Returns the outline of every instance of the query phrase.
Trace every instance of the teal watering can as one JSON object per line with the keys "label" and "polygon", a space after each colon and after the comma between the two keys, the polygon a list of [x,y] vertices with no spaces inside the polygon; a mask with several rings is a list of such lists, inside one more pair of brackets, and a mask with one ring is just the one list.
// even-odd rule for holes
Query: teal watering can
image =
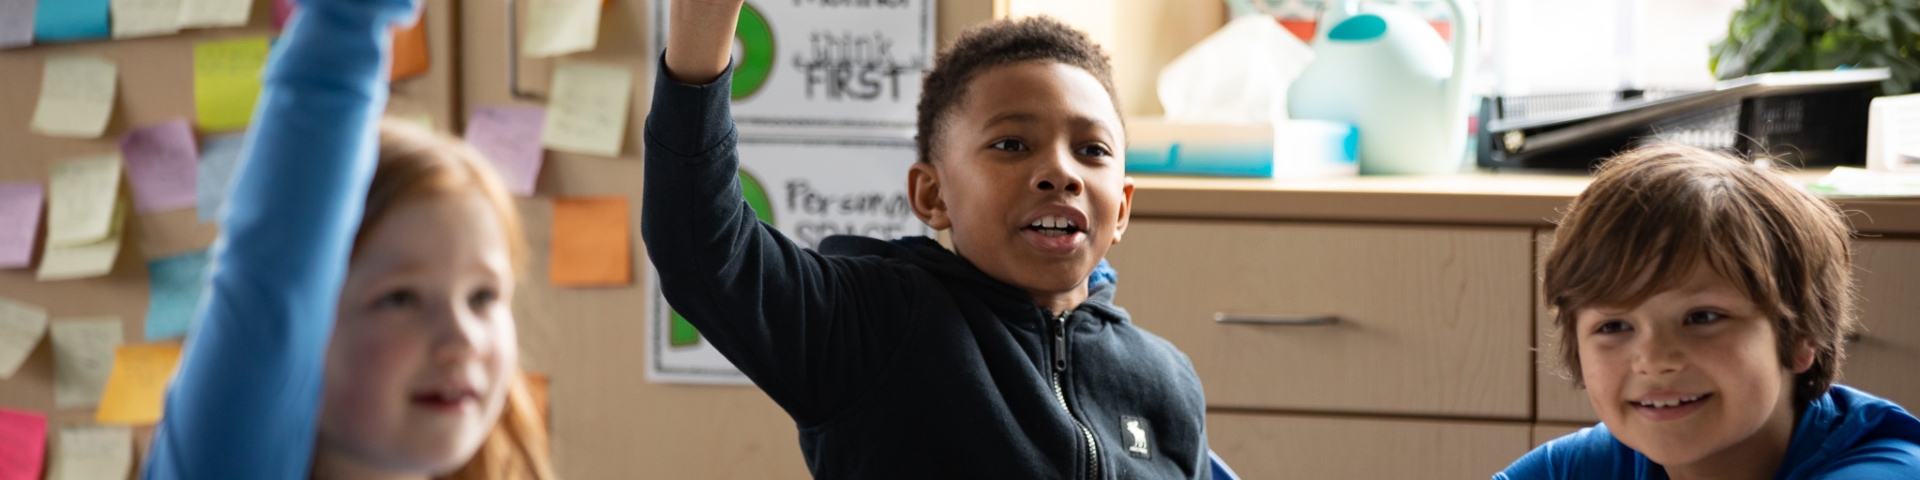
{"label": "teal watering can", "polygon": [[1467,77],[1477,61],[1477,15],[1470,0],[1447,0],[1454,19],[1451,50],[1425,20],[1395,5],[1357,5],[1358,0],[1335,0],[1319,23],[1320,28],[1312,45],[1314,59],[1290,86],[1287,99],[1290,118],[1347,122],[1359,127],[1358,163],[1361,174],[1437,174],[1459,172],[1465,155],[1469,111]]}

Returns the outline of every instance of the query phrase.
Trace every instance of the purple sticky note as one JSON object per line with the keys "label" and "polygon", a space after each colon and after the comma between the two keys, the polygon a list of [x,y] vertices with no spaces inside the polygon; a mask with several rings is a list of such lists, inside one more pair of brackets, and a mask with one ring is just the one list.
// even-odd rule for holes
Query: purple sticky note
{"label": "purple sticky note", "polygon": [[38,183],[18,182],[0,183],[0,268],[22,268],[30,265],[42,215],[45,196],[44,187]]}
{"label": "purple sticky note", "polygon": [[467,142],[492,160],[509,191],[514,194],[524,196],[531,195],[542,164],[542,146],[540,141],[546,116],[544,107],[503,106],[477,106],[472,112],[465,135]]}
{"label": "purple sticky note", "polygon": [[198,153],[194,142],[193,129],[185,119],[176,119],[134,130],[122,137],[121,146],[127,174],[132,187],[136,211],[145,214],[193,207],[196,203],[196,178],[198,174]]}
{"label": "purple sticky note", "polygon": [[31,45],[33,41],[37,0],[0,0],[0,49],[20,47]]}

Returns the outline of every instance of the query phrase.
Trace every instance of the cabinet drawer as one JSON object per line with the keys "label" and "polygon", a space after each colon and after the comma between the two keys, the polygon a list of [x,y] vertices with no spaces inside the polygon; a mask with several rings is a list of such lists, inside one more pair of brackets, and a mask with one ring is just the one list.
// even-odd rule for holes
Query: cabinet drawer
{"label": "cabinet drawer", "polygon": [[[1572,379],[1562,374],[1559,364],[1560,348],[1552,313],[1547,307],[1544,293],[1539,291],[1541,274],[1537,273],[1534,277],[1536,320],[1535,343],[1538,347],[1536,359],[1537,418],[1542,421],[1569,422],[1584,424],[1598,423],[1598,418],[1584,390],[1574,387]],[[1553,241],[1553,230],[1543,230],[1537,234],[1536,247],[1536,272],[1544,272],[1544,265]],[[1577,375],[1577,372],[1566,372],[1565,375]]]}
{"label": "cabinet drawer", "polygon": [[1208,413],[1208,445],[1244,479],[1485,479],[1508,466],[1530,449],[1531,424],[1521,423],[1358,419],[1285,415]]}
{"label": "cabinet drawer", "polygon": [[1920,382],[1916,382],[1916,369],[1920,369],[1920,294],[1920,241],[1860,240],[1855,242],[1855,274],[1861,323],[1864,328],[1857,340],[1847,343],[1847,358],[1843,361],[1841,383],[1856,387],[1899,404],[1911,411],[1920,406]]}
{"label": "cabinet drawer", "polygon": [[[1109,258],[1121,277],[1116,303],[1128,309],[1135,323],[1173,342],[1192,359],[1212,406],[1290,410],[1335,411],[1520,418],[1530,417],[1531,336],[1530,276],[1532,233],[1531,229],[1390,227],[1161,220],[1135,220]],[[1325,316],[1338,319],[1333,324],[1299,325],[1220,322],[1218,316]]]}

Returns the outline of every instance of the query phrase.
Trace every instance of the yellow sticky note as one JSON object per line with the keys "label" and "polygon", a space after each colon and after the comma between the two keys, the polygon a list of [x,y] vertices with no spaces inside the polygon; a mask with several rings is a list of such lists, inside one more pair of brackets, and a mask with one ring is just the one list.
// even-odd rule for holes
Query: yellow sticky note
{"label": "yellow sticky note", "polygon": [[58,409],[87,408],[98,405],[112,366],[114,348],[122,342],[122,323],[116,316],[79,319],[65,319],[53,322],[49,329],[55,364],[55,404]]}
{"label": "yellow sticky note", "polygon": [[36,274],[36,281],[54,281],[96,277],[110,273],[123,241],[126,211],[131,209],[124,198],[116,197],[108,235],[105,239],[92,243],[73,245],[49,245],[46,249]]}
{"label": "yellow sticky note", "polygon": [[56,55],[46,58],[41,91],[30,126],[32,132],[44,135],[73,138],[97,138],[102,135],[111,115],[117,82],[117,65],[110,60],[99,56],[83,55],[76,56]]}
{"label": "yellow sticky note", "polygon": [[267,59],[269,43],[265,36],[198,43],[194,48],[194,90],[198,124],[201,130],[212,132],[238,130],[248,125],[257,98],[262,88],[261,73]]}
{"label": "yellow sticky note", "polygon": [[48,325],[48,312],[37,306],[0,297],[0,379],[10,378],[18,369],[44,336]]}
{"label": "yellow sticky note", "polygon": [[555,69],[549,101],[549,111],[545,120],[542,143],[545,147],[560,151],[614,157],[618,156],[625,132],[632,87],[632,70],[626,66],[583,62],[561,62]]}
{"label": "yellow sticky note", "polygon": [[112,37],[118,39],[173,34],[179,32],[180,0],[111,0]]}
{"label": "yellow sticky note", "polygon": [[152,343],[146,344],[121,345],[115,349],[113,365],[95,419],[102,424],[120,424],[143,425],[156,423],[161,415],[164,393],[173,376],[181,354],[181,345],[176,343]]}
{"label": "yellow sticky note", "polygon": [[550,283],[560,286],[623,286],[631,283],[631,243],[628,201],[624,196],[555,198],[552,203],[552,234],[550,258]]}
{"label": "yellow sticky note", "polygon": [[123,426],[69,426],[60,428],[57,442],[50,453],[53,461],[46,480],[90,480],[127,478],[132,464],[132,436],[130,428]]}
{"label": "yellow sticky note", "polygon": [[601,0],[532,0],[528,17],[528,24],[522,47],[523,54],[530,57],[549,57],[591,50],[596,46],[598,29],[603,4]]}
{"label": "yellow sticky note", "polygon": [[181,0],[177,17],[180,27],[187,28],[244,26],[248,22],[252,0]]}
{"label": "yellow sticky note", "polygon": [[64,246],[94,243],[109,237],[123,166],[122,160],[117,153],[100,155],[60,162],[52,166],[50,173],[47,244]]}

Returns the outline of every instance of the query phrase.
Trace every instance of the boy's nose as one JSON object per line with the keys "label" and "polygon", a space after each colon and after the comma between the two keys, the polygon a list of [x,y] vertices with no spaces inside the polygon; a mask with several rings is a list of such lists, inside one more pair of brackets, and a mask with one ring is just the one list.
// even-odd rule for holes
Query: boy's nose
{"label": "boy's nose", "polygon": [[1685,355],[1669,335],[1649,332],[1635,341],[1633,349],[1633,368],[1635,373],[1641,375],[1662,375],[1675,373],[1681,370],[1685,364]]}
{"label": "boy's nose", "polygon": [[1071,167],[1071,162],[1075,161],[1071,153],[1062,151],[1044,158],[1041,165],[1036,169],[1032,183],[1033,187],[1042,192],[1052,192],[1059,191],[1069,194],[1079,194],[1084,187],[1082,180],[1078,174]]}

